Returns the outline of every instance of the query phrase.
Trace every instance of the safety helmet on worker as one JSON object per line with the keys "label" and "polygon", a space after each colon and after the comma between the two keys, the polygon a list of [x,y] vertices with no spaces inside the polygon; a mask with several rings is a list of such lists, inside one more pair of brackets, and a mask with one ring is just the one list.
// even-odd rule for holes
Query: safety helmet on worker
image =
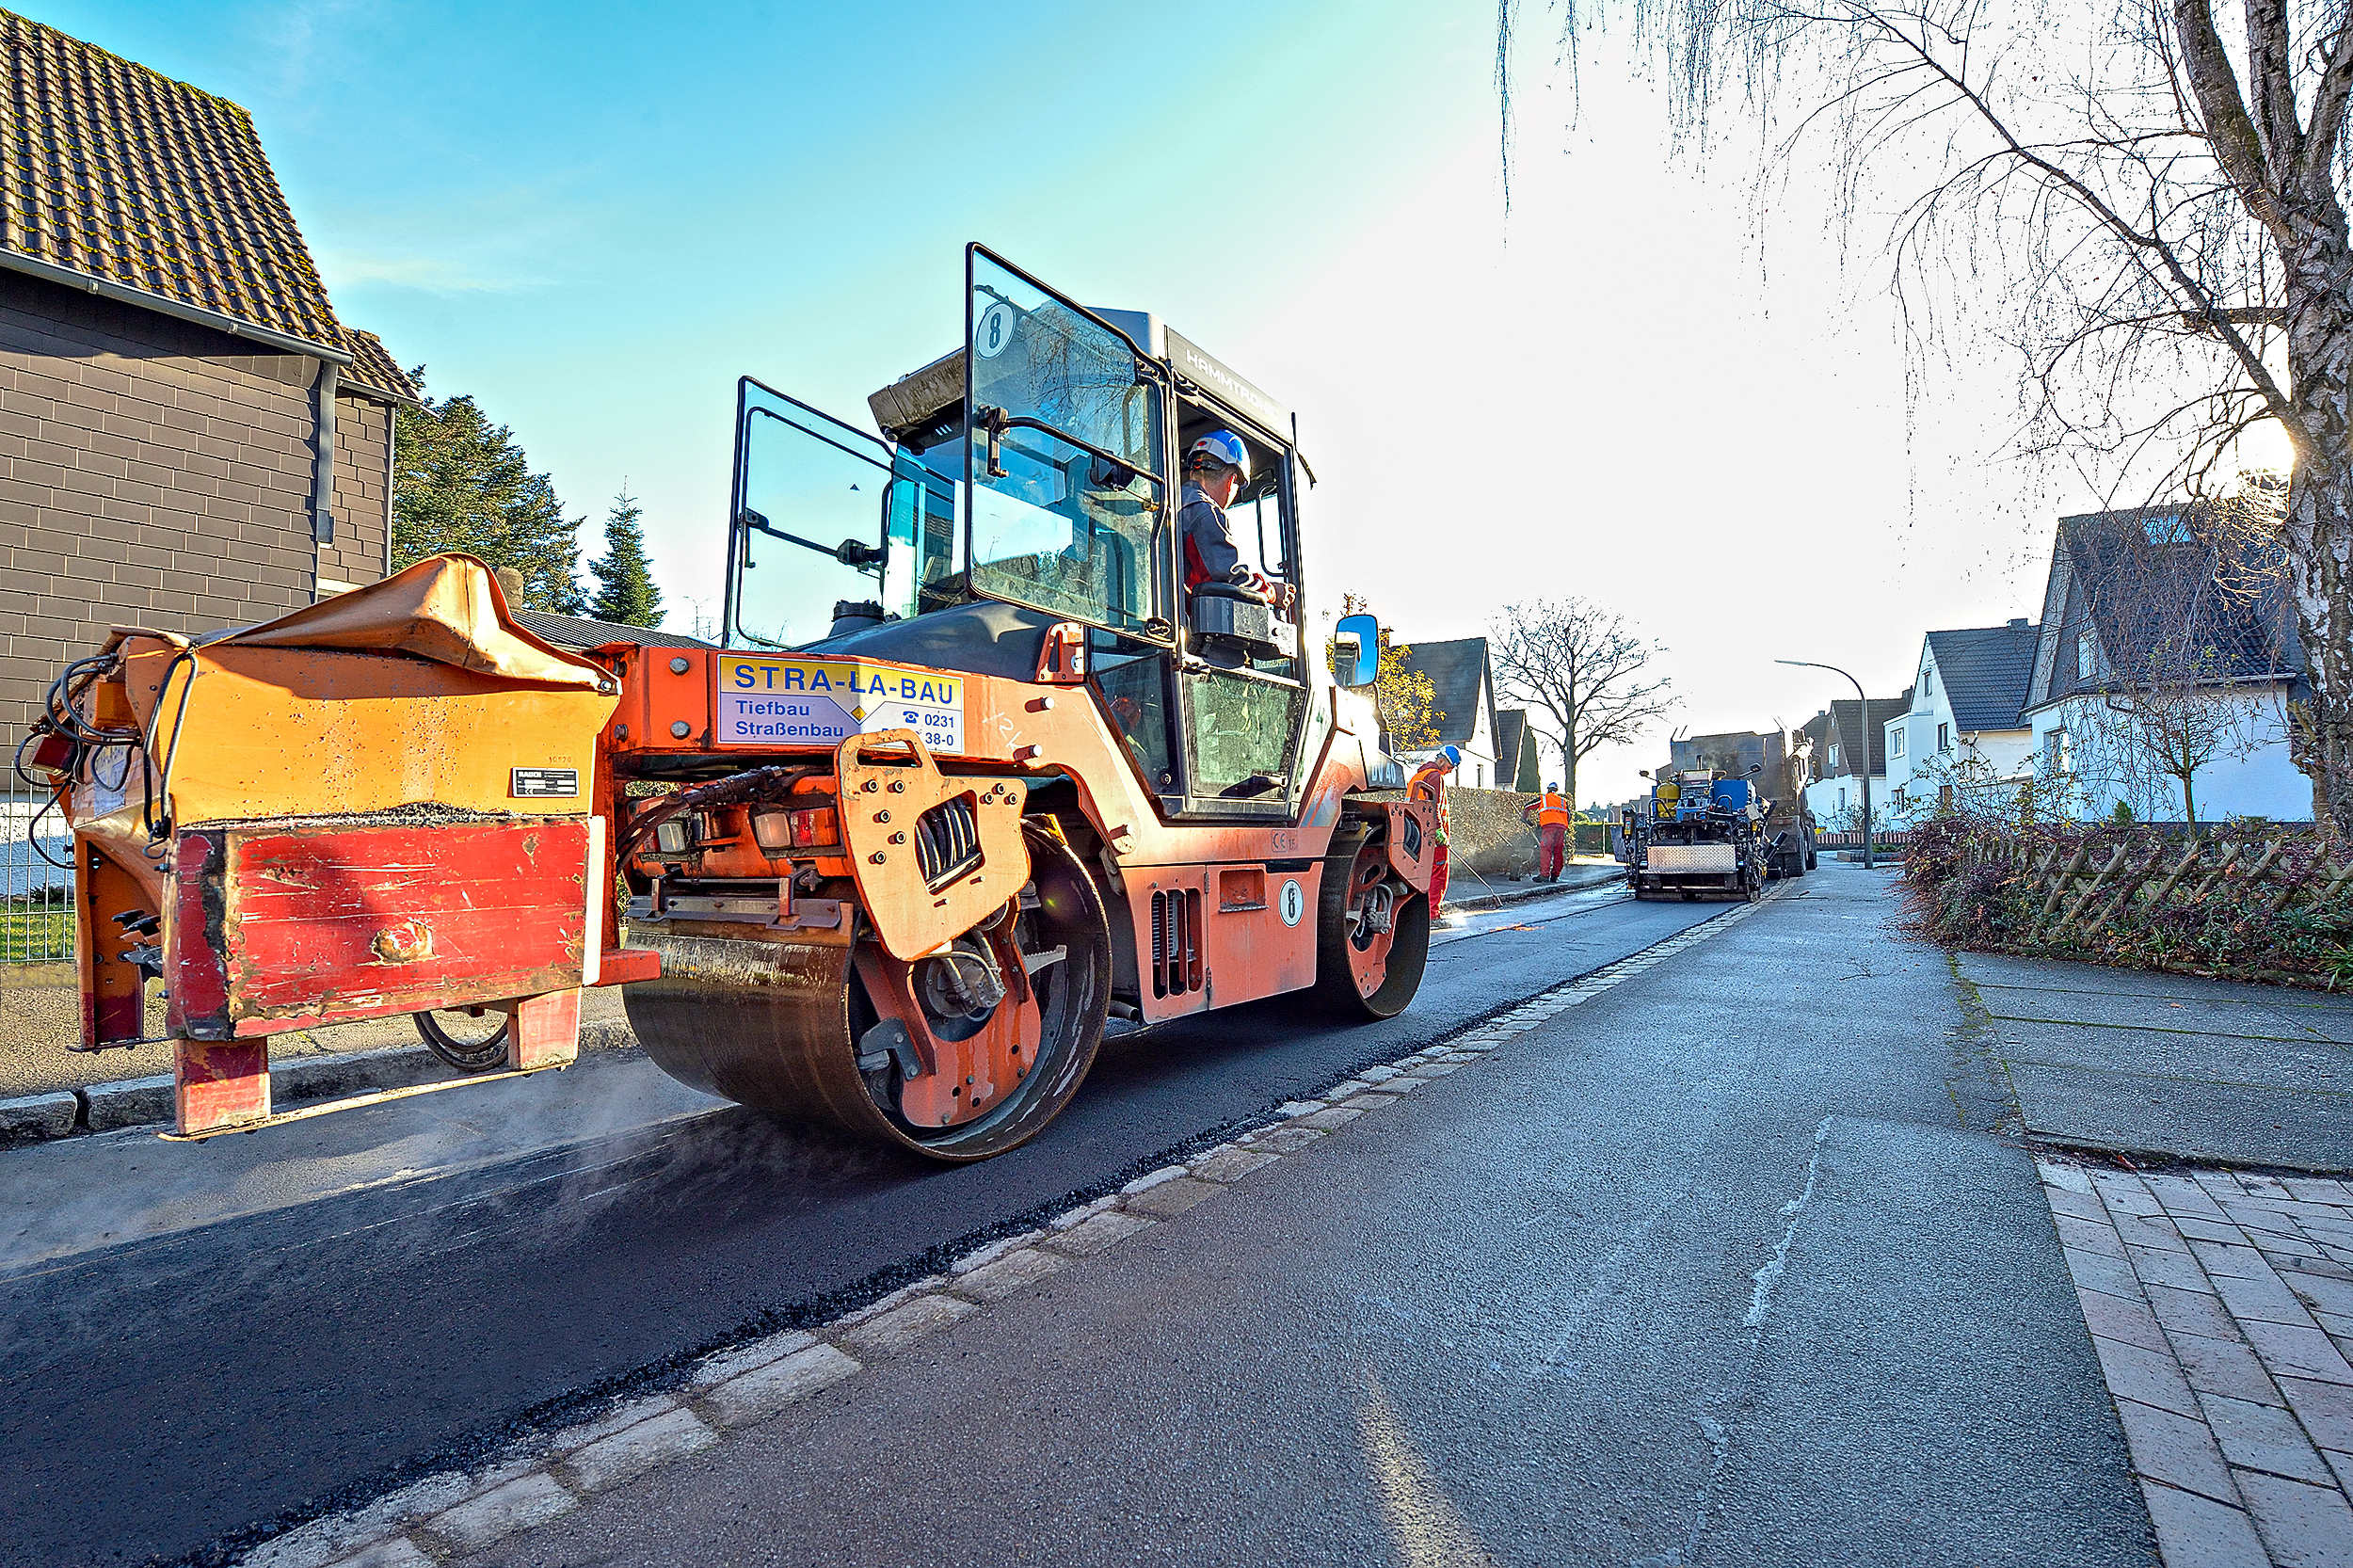
{"label": "safety helmet on worker", "polygon": [[1545,788],[1548,792],[1557,792],[1561,787],[1558,782],[1551,782],[1546,784]]}
{"label": "safety helmet on worker", "polygon": [[1221,466],[1237,469],[1245,482],[1251,477],[1248,448],[1239,437],[1227,430],[1218,430],[1199,437],[1189,449],[1186,466],[1189,470],[1194,466],[1195,459],[1205,456]]}

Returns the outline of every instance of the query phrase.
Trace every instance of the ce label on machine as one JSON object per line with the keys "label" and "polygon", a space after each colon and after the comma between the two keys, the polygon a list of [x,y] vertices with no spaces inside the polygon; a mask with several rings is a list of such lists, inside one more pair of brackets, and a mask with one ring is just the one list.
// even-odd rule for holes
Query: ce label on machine
{"label": "ce label on machine", "polygon": [[965,680],[959,676],[851,659],[723,654],[717,659],[714,744],[740,746],[837,744],[853,734],[913,728],[930,750],[960,754],[965,744]]}

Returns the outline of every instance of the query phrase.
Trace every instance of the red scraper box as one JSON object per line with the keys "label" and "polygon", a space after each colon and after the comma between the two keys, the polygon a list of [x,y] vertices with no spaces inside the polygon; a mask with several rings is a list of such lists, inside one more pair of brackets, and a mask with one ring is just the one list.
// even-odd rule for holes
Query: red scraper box
{"label": "red scraper box", "polygon": [[589,868],[602,864],[600,818],[436,823],[369,827],[289,822],[183,829],[177,847],[176,906],[168,965],[172,1034],[196,1041],[245,1038],[430,1009],[539,997],[595,984],[601,928],[600,889]]}

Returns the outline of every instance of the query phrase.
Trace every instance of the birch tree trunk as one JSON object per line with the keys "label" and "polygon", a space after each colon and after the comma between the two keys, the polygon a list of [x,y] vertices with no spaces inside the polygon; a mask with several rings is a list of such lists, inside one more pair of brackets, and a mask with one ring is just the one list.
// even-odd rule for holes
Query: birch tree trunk
{"label": "birch tree trunk", "polygon": [[2353,378],[2353,312],[2345,288],[2350,265],[2343,213],[2338,210],[2327,230],[2315,234],[2289,276],[2289,372],[2296,416],[2306,438],[2291,476],[2285,532],[2296,608],[2312,691],[2297,761],[2314,779],[2316,802],[2343,837],[2353,838],[2353,433],[2348,432],[2347,392]]}
{"label": "birch tree trunk", "polygon": [[2353,248],[2336,182],[2348,98],[2353,92],[2353,28],[2341,6],[2303,57],[2322,60],[2308,118],[2297,104],[2296,43],[2285,0],[2247,0],[2247,91],[2214,24],[2211,0],[2172,0],[2175,40],[2213,153],[2245,208],[2268,234],[2280,263],[2289,379],[2281,389],[2217,302],[2208,301],[2207,316],[2287,432],[2295,453],[2282,533],[2312,695],[2299,764],[2315,780],[2318,801],[2341,836],[2353,837],[2353,425],[2348,423],[2347,395],[2353,385]]}

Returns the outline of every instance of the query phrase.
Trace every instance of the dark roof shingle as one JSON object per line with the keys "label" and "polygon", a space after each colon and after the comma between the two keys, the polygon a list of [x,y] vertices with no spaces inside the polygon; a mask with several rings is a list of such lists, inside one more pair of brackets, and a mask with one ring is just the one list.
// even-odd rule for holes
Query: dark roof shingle
{"label": "dark roof shingle", "polygon": [[422,402],[417,388],[392,359],[376,334],[350,328],[347,335],[354,357],[353,363],[343,373],[342,379],[392,399],[417,406]]}
{"label": "dark roof shingle", "polygon": [[0,247],[42,263],[152,294],[329,347],[344,348],[344,333],[246,110],[11,12],[0,11],[0,50],[5,50],[11,115],[0,119]]}
{"label": "dark roof shingle", "polygon": [[[2304,664],[2284,572],[2278,569],[2277,546],[2248,541],[2226,530],[2210,529],[2196,502],[2062,517],[2053,570],[2064,560],[2073,582],[2063,602],[2062,640],[2089,620],[2111,664],[2132,667],[2137,660],[2176,658],[2197,666],[2200,678],[2233,680],[2303,675]],[[2044,698],[2100,686],[2102,676],[2070,677],[2061,660]]]}
{"label": "dark roof shingle", "polygon": [[1484,637],[1415,643],[1406,646],[1402,662],[1405,667],[1428,675],[1433,691],[1434,728],[1439,735],[1438,744],[1466,744],[1474,734],[1488,669],[1488,643]]}
{"label": "dark roof shingle", "polygon": [[2026,700],[2041,629],[2022,619],[2001,627],[1935,631],[1926,634],[1957,728],[1964,733],[2018,729],[2028,726],[2021,712]]}
{"label": "dark roof shingle", "polygon": [[717,646],[696,638],[649,629],[534,611],[515,611],[514,617],[524,628],[553,646],[573,650],[592,648],[615,642],[656,647],[710,648]]}
{"label": "dark roof shingle", "polygon": [[1853,699],[1834,699],[1830,708],[1837,731],[1836,739],[1841,747],[1839,765],[1830,768],[1825,759],[1825,774],[1830,776],[1858,775],[1853,760],[1860,754],[1866,728],[1869,743],[1870,774],[1882,776],[1886,771],[1884,723],[1910,712],[1913,690],[1908,687],[1899,696],[1869,699],[1867,728],[1859,703]]}

